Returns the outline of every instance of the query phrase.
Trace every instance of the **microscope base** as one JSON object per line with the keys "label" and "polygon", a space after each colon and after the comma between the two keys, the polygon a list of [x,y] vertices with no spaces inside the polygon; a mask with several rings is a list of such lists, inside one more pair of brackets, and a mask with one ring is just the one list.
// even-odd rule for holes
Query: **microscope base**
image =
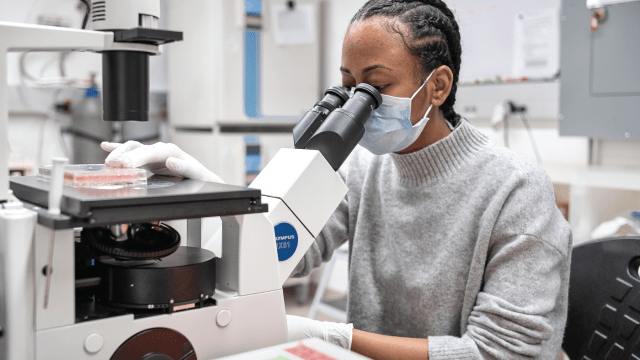
{"label": "microscope base", "polygon": [[[283,292],[279,290],[244,296],[231,296],[218,290],[214,296],[217,305],[202,308],[137,319],[131,314],[40,331],[36,332],[36,359],[90,359],[95,360],[110,359],[114,354],[127,340],[143,331],[151,329],[169,329],[182,335],[190,342],[198,359],[210,359],[280,344],[287,342],[287,328]],[[96,352],[96,339],[101,339],[103,343]]]}

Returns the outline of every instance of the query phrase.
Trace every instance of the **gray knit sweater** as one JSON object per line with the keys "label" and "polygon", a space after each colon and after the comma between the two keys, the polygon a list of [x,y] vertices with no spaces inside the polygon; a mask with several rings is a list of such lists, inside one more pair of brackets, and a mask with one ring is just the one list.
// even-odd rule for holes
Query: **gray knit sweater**
{"label": "gray knit sweater", "polygon": [[358,146],[339,171],[350,190],[294,273],[305,274],[329,259],[336,248],[348,241],[350,245],[348,317],[356,329],[387,335],[429,339],[429,359],[558,359],[566,319],[571,242],[571,229],[556,207],[551,181],[541,168],[506,149],[492,146],[483,134],[463,119],[449,136],[426,148],[410,154],[374,155]]}

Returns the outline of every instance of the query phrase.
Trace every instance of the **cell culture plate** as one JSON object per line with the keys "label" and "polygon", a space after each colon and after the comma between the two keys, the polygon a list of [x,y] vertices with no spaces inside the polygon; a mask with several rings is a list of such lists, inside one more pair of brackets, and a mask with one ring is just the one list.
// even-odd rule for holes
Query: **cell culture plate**
{"label": "cell culture plate", "polygon": [[[103,164],[84,164],[80,165],[66,165],[64,171],[64,186],[75,188],[90,188],[116,186],[121,187],[135,187],[147,184],[147,173],[145,169],[132,168],[115,168],[107,167]],[[45,165],[40,167],[37,176],[38,180],[50,182],[53,165]]]}

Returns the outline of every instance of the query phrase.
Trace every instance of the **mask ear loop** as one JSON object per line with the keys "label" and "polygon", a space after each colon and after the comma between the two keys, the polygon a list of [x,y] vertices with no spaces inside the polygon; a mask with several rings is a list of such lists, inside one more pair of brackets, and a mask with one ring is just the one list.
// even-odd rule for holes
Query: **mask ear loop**
{"label": "mask ear loop", "polygon": [[[425,121],[426,118],[428,118],[428,115],[431,110],[433,106],[431,103],[429,107],[421,119],[413,125],[411,126],[422,126],[421,122]],[[411,98],[411,101],[413,101],[414,97],[422,90],[428,81],[435,71],[435,68],[429,75],[422,85],[414,94]]]}
{"label": "mask ear loop", "polygon": [[431,76],[432,76],[435,71],[435,68],[429,75],[427,78],[422,84],[419,89],[417,89],[415,93],[412,95],[411,99],[413,102],[413,100],[416,96],[424,87],[429,80]]}
{"label": "mask ear loop", "polygon": [[[394,150],[394,152],[399,151],[406,148],[415,142],[422,132],[427,123],[430,119],[428,115],[434,105],[431,103],[429,107],[423,116],[419,121],[412,125],[412,128],[417,128],[420,130],[411,138],[407,138],[404,142],[399,145],[397,150]],[[426,84],[432,75],[435,71],[434,69],[427,78],[423,84],[414,94],[411,99],[412,102],[413,99],[422,89]]]}

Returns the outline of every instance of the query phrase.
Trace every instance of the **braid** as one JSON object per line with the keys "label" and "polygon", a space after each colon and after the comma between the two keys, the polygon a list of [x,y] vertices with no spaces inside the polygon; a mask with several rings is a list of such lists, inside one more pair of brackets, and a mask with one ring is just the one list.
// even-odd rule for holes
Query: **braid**
{"label": "braid", "polygon": [[403,38],[408,50],[420,60],[423,72],[428,73],[440,66],[445,65],[449,67],[453,74],[453,82],[450,94],[441,106],[444,116],[455,126],[460,121],[460,117],[453,109],[455,101],[461,61],[461,48],[459,28],[453,13],[442,0],[370,0],[356,13],[351,22],[362,21],[374,16],[383,16],[397,19],[408,27],[410,31],[409,40],[404,35],[398,28],[392,30],[400,34]]}

